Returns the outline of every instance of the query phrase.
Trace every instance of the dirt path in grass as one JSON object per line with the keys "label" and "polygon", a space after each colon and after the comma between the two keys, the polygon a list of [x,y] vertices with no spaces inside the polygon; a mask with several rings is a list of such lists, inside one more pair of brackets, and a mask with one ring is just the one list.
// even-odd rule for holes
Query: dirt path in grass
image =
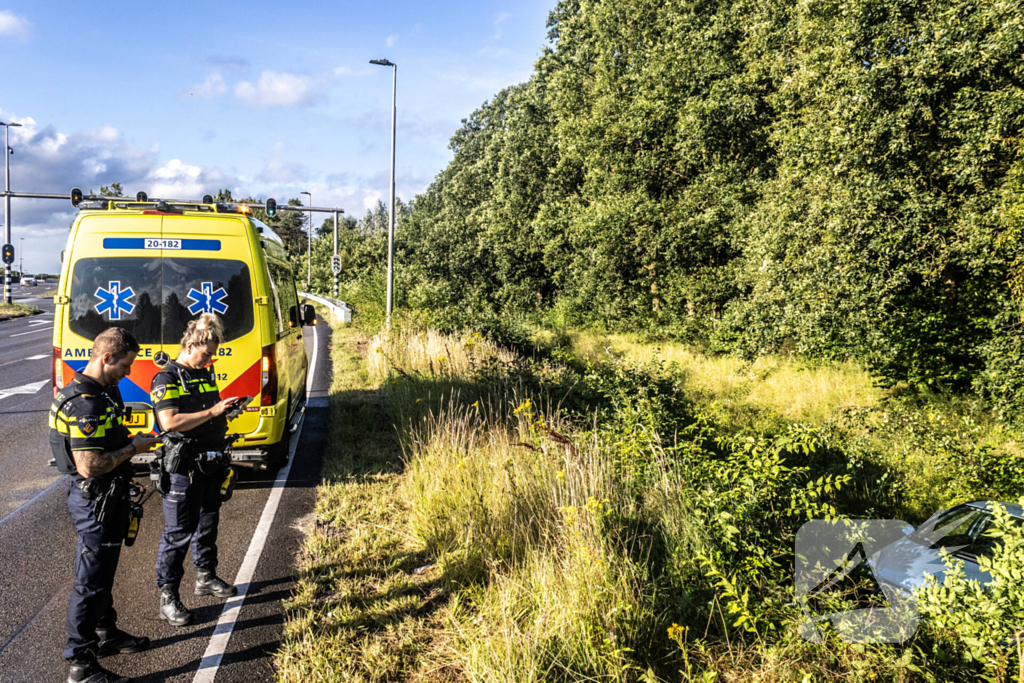
{"label": "dirt path in grass", "polygon": [[366,367],[367,338],[350,327],[337,327],[334,333],[332,354],[334,378],[330,399],[330,428],[323,463],[323,481],[318,490],[315,514],[299,562],[300,574],[294,597],[287,603],[284,643],[276,658],[279,681],[353,681],[458,680],[453,673],[430,665],[430,653],[445,646],[442,606],[447,597],[436,568],[429,566],[424,551],[405,531],[406,505],[399,493],[404,468],[397,433],[381,392],[370,382]]}

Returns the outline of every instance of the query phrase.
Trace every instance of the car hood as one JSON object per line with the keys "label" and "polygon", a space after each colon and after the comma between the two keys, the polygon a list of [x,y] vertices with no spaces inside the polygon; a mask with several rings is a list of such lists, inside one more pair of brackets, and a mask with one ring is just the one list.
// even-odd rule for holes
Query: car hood
{"label": "car hood", "polygon": [[[941,583],[947,570],[942,551],[924,545],[907,536],[875,552],[868,560],[876,579],[910,592],[924,584],[928,575],[932,575]],[[983,587],[992,581],[992,575],[981,571],[979,565],[970,559],[956,557],[964,562],[965,579],[978,581]]]}

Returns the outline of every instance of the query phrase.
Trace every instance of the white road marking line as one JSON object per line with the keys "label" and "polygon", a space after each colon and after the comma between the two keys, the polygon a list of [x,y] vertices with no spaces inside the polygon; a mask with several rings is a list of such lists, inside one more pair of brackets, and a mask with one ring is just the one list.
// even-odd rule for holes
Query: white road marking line
{"label": "white road marking line", "polygon": [[[288,463],[278,473],[249,547],[234,581],[238,589],[238,594],[226,602],[192,683],[213,683],[227,648],[233,629],[238,618],[264,546],[267,540],[295,455],[302,428],[301,423],[290,444]],[[314,350],[307,380],[307,396],[311,387],[316,365],[318,341],[318,336],[314,325]]]}
{"label": "white road marking line", "polygon": [[27,384],[7,389],[0,390],[0,399],[6,398],[13,395],[24,394],[31,395],[36,393],[41,390],[44,385],[49,384],[50,380],[43,380],[41,381]]}
{"label": "white road marking line", "polygon": [[37,326],[41,324],[51,324],[52,322],[53,321],[45,320],[34,320],[36,321],[32,321],[28,324],[32,325],[36,325]]}
{"label": "white road marking line", "polygon": [[32,498],[21,505],[2,519],[0,519],[0,524],[2,524],[19,512],[37,500],[55,486],[56,486],[71,475],[63,475],[50,485],[38,493]]}
{"label": "white road marking line", "polygon": [[50,332],[50,329],[44,329],[40,328],[26,332],[10,335],[11,338],[16,337],[37,333],[44,332]]}
{"label": "white road marking line", "polygon": [[50,357],[51,354],[40,354],[38,355],[32,356],[25,359],[26,360],[37,360]]}

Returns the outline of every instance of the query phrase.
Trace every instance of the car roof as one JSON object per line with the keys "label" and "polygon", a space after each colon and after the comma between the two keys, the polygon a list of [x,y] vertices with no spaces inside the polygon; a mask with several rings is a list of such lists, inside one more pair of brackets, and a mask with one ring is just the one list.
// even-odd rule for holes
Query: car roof
{"label": "car roof", "polygon": [[1024,519],[1024,506],[1018,503],[997,501],[979,500],[966,503],[967,506],[982,509],[989,509],[995,503],[1002,505],[1010,515],[1016,518]]}

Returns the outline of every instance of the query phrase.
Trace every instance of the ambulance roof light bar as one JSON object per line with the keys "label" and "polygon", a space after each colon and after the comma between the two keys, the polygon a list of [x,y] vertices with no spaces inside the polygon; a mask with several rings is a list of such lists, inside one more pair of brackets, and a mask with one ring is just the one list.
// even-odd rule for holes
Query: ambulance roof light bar
{"label": "ambulance roof light bar", "polygon": [[190,206],[211,206],[219,213],[238,213],[251,214],[254,209],[272,210],[267,212],[272,216],[281,211],[300,212],[345,213],[344,209],[337,207],[313,207],[279,204],[271,198],[264,202],[217,202],[212,195],[207,194],[200,200],[186,199],[152,198],[142,191],[138,192],[134,200],[128,197],[103,195],[86,195],[78,188],[73,188],[70,195],[24,195],[10,192],[11,196],[27,196],[39,198],[60,198],[69,197],[73,206],[82,209],[108,209],[112,208],[137,209],[148,207],[158,207],[162,204],[176,211],[185,210]]}

